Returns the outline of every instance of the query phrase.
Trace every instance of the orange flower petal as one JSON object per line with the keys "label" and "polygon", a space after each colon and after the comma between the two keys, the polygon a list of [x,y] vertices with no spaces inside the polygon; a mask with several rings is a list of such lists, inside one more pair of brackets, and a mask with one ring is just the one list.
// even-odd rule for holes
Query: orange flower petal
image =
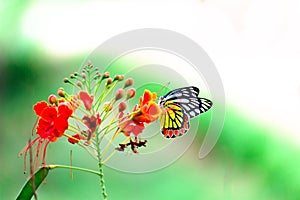
{"label": "orange flower petal", "polygon": [[160,108],[155,102],[151,102],[150,106],[149,104],[149,108],[147,112],[147,113],[152,116],[157,116],[161,113],[161,109]]}
{"label": "orange flower petal", "polygon": [[150,91],[149,90],[145,90],[144,93],[142,100],[142,105],[148,104],[148,102],[152,100],[152,95]]}

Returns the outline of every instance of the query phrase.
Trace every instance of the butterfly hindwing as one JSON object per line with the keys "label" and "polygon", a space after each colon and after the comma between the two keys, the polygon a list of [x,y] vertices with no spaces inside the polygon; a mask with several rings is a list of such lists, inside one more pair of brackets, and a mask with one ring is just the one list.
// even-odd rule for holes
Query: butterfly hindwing
{"label": "butterfly hindwing", "polygon": [[189,129],[189,118],[179,106],[172,106],[170,104],[168,108],[165,108],[163,115],[162,113],[161,122],[161,130],[163,135],[167,138],[174,138],[178,136],[180,136],[186,133]]}
{"label": "butterfly hindwing", "polygon": [[189,119],[195,117],[200,114],[205,112],[212,107],[212,101],[207,99],[198,97],[199,93],[199,88],[191,86],[189,87],[179,88],[171,91],[164,96],[160,98],[159,103],[163,110],[164,111],[161,118],[161,130],[163,135],[168,138],[173,138],[182,135],[188,131],[189,127]]}

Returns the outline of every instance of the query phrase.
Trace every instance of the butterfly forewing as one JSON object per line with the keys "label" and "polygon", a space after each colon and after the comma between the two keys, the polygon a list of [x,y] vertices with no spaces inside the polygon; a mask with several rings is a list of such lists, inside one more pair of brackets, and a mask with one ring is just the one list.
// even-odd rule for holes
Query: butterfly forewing
{"label": "butterfly forewing", "polygon": [[162,107],[166,107],[168,106],[168,102],[171,101],[172,103],[176,103],[182,107],[182,108],[188,116],[190,118],[196,117],[198,115],[210,109],[212,105],[212,103],[210,100],[198,97],[199,93],[199,89],[196,87],[191,86],[189,87],[180,88],[173,90],[163,97],[161,101],[162,105]]}
{"label": "butterfly forewing", "polygon": [[196,87],[191,86],[189,87],[179,88],[171,91],[163,97],[164,101],[173,100],[177,99],[177,100],[181,99],[185,99],[193,97],[195,98],[197,97],[199,93],[199,89]]}
{"label": "butterfly forewing", "polygon": [[204,98],[199,98],[200,104],[199,109],[200,107],[200,114],[205,112],[209,110],[212,106],[213,105],[212,101],[209,100]]}

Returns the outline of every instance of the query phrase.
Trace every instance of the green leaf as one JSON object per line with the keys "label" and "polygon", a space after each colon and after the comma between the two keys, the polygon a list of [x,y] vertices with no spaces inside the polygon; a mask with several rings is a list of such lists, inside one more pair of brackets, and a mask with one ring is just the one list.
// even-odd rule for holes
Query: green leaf
{"label": "green leaf", "polygon": [[[30,200],[34,194],[34,193],[38,188],[44,179],[45,179],[48,174],[48,173],[51,168],[51,167],[46,166],[48,167],[43,167],[39,169],[36,173],[31,176],[31,177],[26,183],[23,187],[20,193],[17,198],[17,200]],[[32,186],[34,182],[34,187],[32,187]]]}

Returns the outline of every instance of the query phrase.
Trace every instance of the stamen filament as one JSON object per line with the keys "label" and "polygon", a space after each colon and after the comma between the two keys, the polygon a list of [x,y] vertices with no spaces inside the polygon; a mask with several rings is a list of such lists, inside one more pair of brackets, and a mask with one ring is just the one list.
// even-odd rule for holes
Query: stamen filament
{"label": "stamen filament", "polygon": [[[112,156],[117,153],[117,150],[115,150],[101,163],[105,164],[108,160],[109,161]],[[121,143],[127,143],[130,139],[131,138],[127,138]]]}
{"label": "stamen filament", "polygon": [[106,146],[103,151],[101,157],[103,157],[105,155],[109,148],[112,142],[121,131],[120,127],[115,133]]}
{"label": "stamen filament", "polygon": [[50,142],[49,140],[48,140],[45,145],[44,148],[43,154],[42,163],[45,167],[46,164],[46,154],[47,148]]}
{"label": "stamen filament", "polygon": [[93,152],[88,148],[84,145],[80,144],[78,144],[78,145],[86,150],[92,157],[93,158],[96,160],[97,160],[97,154],[96,154]]}

